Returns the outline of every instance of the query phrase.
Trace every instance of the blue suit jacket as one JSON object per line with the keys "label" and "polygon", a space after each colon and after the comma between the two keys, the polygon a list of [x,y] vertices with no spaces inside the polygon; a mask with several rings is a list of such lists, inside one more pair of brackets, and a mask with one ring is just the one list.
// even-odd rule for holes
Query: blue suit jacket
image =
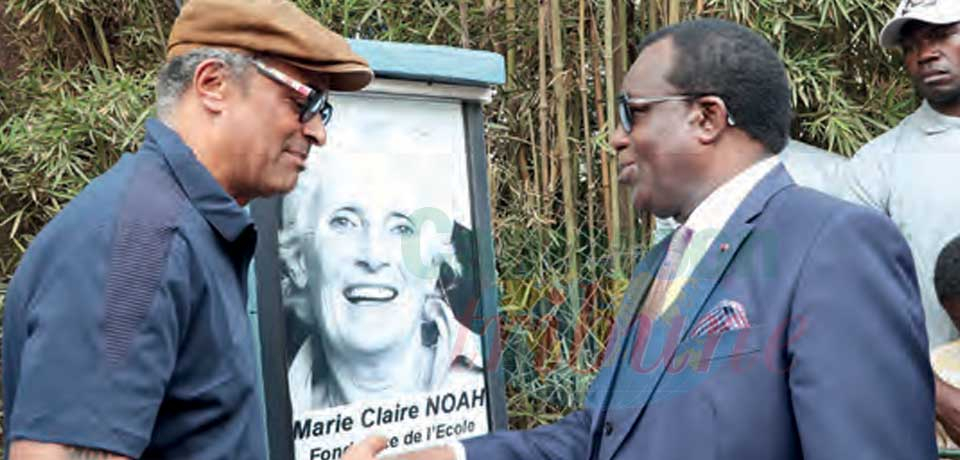
{"label": "blue suit jacket", "polygon": [[[654,322],[637,320],[636,310],[663,258],[667,240],[652,249],[639,264],[623,302],[605,364],[592,385],[584,410],[573,413],[556,423],[528,431],[500,432],[465,441],[468,460],[513,459],[678,459],[936,459],[932,373],[929,366],[923,316],[910,251],[901,234],[885,216],[796,185],[781,165],[768,174],[739,206],[695,270],[692,279],[666,315]],[[692,338],[690,328],[703,314],[728,299],[744,306],[751,328]]]}

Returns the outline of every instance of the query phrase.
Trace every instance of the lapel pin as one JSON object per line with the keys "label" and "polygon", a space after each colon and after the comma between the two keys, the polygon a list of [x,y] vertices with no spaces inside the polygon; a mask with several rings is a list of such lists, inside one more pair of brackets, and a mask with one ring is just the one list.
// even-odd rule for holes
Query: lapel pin
{"label": "lapel pin", "polygon": [[721,243],[719,247],[719,248],[721,252],[725,252],[729,250],[730,246],[728,243]]}

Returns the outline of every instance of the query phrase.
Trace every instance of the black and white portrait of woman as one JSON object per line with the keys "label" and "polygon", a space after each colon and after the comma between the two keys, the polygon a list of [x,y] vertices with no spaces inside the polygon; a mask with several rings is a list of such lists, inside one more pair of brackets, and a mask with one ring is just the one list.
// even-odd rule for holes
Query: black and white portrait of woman
{"label": "black and white portrait of woman", "polygon": [[[312,151],[295,190],[284,198],[279,243],[283,304],[287,313],[288,385],[294,415],[364,401],[378,401],[412,393],[484,387],[484,376],[480,337],[456,317],[472,306],[452,304],[471,297],[461,293],[477,284],[471,277],[469,257],[457,253],[457,236],[470,231],[470,214],[463,147],[452,149],[453,142],[462,142],[462,133],[449,133],[426,120],[398,122],[406,107],[390,108],[391,100],[384,99],[374,112],[348,98],[341,98],[329,130],[335,133],[327,146]],[[337,120],[349,120],[350,126],[338,129]]]}

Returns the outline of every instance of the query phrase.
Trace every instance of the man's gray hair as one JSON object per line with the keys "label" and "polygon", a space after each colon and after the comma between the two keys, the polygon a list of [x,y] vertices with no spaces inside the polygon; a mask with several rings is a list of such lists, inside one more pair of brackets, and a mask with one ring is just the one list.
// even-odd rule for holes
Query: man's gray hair
{"label": "man's gray hair", "polygon": [[158,117],[162,120],[167,119],[171,114],[179,99],[192,83],[193,75],[198,65],[208,59],[216,59],[224,62],[230,72],[230,77],[245,84],[245,73],[252,64],[252,58],[241,54],[221,49],[202,47],[191,51],[183,55],[175,57],[163,66],[159,72],[156,87],[156,103]]}

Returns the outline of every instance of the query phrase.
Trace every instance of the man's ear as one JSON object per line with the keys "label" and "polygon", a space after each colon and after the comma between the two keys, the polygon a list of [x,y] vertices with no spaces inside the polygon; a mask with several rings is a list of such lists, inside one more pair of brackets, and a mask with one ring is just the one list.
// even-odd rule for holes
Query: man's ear
{"label": "man's ear", "polygon": [[230,70],[224,62],[218,59],[207,59],[200,63],[195,70],[193,77],[193,90],[197,98],[206,110],[214,113],[220,113],[225,109],[226,103],[227,90],[230,79]]}
{"label": "man's ear", "polygon": [[693,122],[697,131],[697,136],[699,141],[704,144],[711,144],[717,141],[724,130],[734,126],[733,118],[729,114],[725,102],[719,97],[711,95],[707,95],[699,98],[694,101],[696,109],[693,114]]}

